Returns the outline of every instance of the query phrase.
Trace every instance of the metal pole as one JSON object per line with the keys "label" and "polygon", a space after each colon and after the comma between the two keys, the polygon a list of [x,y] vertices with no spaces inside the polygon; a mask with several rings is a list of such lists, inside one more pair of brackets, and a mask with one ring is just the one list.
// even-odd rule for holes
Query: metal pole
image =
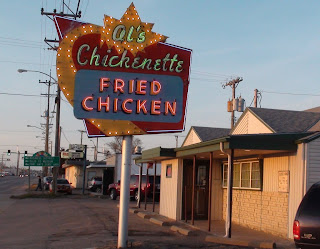
{"label": "metal pole", "polygon": [[143,167],[143,163],[141,163],[139,170],[139,181],[138,194],[139,198],[138,199],[138,206],[140,209],[141,199],[141,191],[142,175]]}
{"label": "metal pole", "polygon": [[19,160],[20,156],[20,152],[18,149],[17,156],[17,170],[16,174],[18,177],[19,173]]}
{"label": "metal pole", "polygon": [[[56,101],[57,108],[56,115],[55,137],[55,156],[59,156],[60,158],[59,150],[60,152],[60,110],[61,94],[61,90],[58,84],[57,89],[57,96],[55,101]],[[56,187],[58,174],[60,166],[58,167],[53,167],[53,193],[56,194],[57,189]]]}
{"label": "metal pole", "polygon": [[96,151],[96,161],[98,161],[98,138],[97,136],[97,140]]}
{"label": "metal pole", "polygon": [[118,238],[118,248],[127,248],[128,232],[128,217],[129,209],[130,187],[130,181],[131,165],[132,135],[128,136],[123,136],[122,151],[121,175],[121,184],[120,189],[121,189],[119,213],[119,217]]}
{"label": "metal pole", "polygon": [[82,195],[84,195],[85,191],[85,181],[86,167],[86,163],[87,149],[87,145],[84,145],[84,155],[83,170],[83,182],[82,191]]}
{"label": "metal pole", "polygon": [[212,202],[211,204],[212,200],[212,175],[213,159],[213,152],[210,152],[210,157],[209,174],[209,198],[208,202],[209,200],[208,207],[208,231],[212,230],[211,229],[211,212]]}
{"label": "metal pole", "polygon": [[156,183],[156,171],[157,165],[156,167],[156,162],[154,162],[154,172],[153,187],[153,213],[155,210],[155,197]]}
{"label": "metal pole", "polygon": [[[47,105],[46,121],[45,138],[45,151],[49,153],[49,115],[50,117],[49,113],[50,97],[50,91],[51,81],[49,81],[48,84],[48,88]],[[43,176],[47,176],[48,174],[48,167],[42,167],[43,171]]]}
{"label": "metal pole", "polygon": [[147,194],[148,196],[147,190],[147,186],[149,181],[148,177],[149,179],[149,171],[148,166],[149,168],[149,162],[147,165],[146,179],[145,188],[145,211],[147,208]]}
{"label": "metal pole", "polygon": [[233,163],[234,151],[235,150],[231,149],[231,153],[232,154],[228,155],[228,178],[227,197],[227,209],[226,216],[227,214],[226,221],[226,236],[227,238],[231,238],[231,234],[232,216],[232,197],[233,179]]}
{"label": "metal pole", "polygon": [[30,182],[30,165],[28,168],[28,181],[29,193],[31,191]]}
{"label": "metal pole", "polygon": [[191,222],[193,226],[194,224],[194,213],[195,197],[195,182],[196,176],[195,178],[196,172],[196,157],[194,154],[193,161],[193,173],[192,190],[192,207]]}

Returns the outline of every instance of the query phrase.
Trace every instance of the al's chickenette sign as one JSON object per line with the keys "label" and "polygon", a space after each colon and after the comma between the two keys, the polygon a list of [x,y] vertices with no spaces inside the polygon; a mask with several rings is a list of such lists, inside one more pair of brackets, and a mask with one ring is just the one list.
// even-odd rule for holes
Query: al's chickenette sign
{"label": "al's chickenette sign", "polygon": [[165,43],[167,37],[152,31],[153,23],[142,22],[133,4],[132,3],[120,20],[105,15],[103,26],[79,22],[62,17],[56,16],[55,21],[60,40],[57,56],[57,67],[58,83],[66,98],[74,108],[74,114],[76,118],[85,120],[89,135],[98,134],[107,136],[132,135],[153,133],[176,132],[184,130],[185,115],[189,78],[191,50]]}

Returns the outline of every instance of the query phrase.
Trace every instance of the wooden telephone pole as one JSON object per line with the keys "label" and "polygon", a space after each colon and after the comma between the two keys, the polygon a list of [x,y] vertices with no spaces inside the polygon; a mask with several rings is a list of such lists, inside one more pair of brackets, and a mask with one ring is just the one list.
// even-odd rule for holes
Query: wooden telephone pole
{"label": "wooden telephone pole", "polygon": [[[238,85],[243,79],[244,78],[238,77],[235,79],[234,79],[223,85],[222,86],[224,89],[226,86],[230,86],[232,89],[232,101],[234,104],[235,96],[235,91]],[[234,123],[235,119],[234,115],[234,111],[232,108],[231,115],[231,130],[234,126]]]}

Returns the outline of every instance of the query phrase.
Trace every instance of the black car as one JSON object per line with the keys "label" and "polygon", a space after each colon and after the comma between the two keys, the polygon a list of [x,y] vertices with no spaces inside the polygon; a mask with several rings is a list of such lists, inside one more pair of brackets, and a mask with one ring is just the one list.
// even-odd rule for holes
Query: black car
{"label": "black car", "polygon": [[296,247],[301,248],[320,248],[320,182],[317,182],[311,187],[302,200],[298,209],[296,215],[293,227],[294,240],[296,244]]}

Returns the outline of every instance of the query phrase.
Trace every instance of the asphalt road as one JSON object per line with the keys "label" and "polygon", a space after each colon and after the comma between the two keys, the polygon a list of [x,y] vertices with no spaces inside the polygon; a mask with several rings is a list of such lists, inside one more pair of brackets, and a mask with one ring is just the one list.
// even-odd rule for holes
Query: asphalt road
{"label": "asphalt road", "polygon": [[[117,248],[118,213],[117,202],[110,200],[78,195],[66,196],[50,199],[37,198],[19,199],[9,199],[9,196],[13,194],[26,193],[28,180],[16,177],[0,179],[0,248],[5,249],[52,249],[95,248]],[[130,214],[129,219],[128,236],[129,242],[133,244],[133,248],[157,248],[161,249],[172,248],[240,248],[235,246],[227,246],[204,243],[204,235],[200,234],[196,236],[187,237],[171,231],[165,227],[161,227],[141,218],[134,214]],[[32,183],[36,183],[36,178]]]}
{"label": "asphalt road", "polygon": [[[26,192],[26,188],[28,187],[28,177],[7,176],[3,177],[0,177],[0,214],[4,212],[5,208],[6,209],[16,201],[12,199],[10,199],[10,195],[17,194],[21,194]],[[31,184],[36,182],[36,178],[32,176],[30,180]]]}

